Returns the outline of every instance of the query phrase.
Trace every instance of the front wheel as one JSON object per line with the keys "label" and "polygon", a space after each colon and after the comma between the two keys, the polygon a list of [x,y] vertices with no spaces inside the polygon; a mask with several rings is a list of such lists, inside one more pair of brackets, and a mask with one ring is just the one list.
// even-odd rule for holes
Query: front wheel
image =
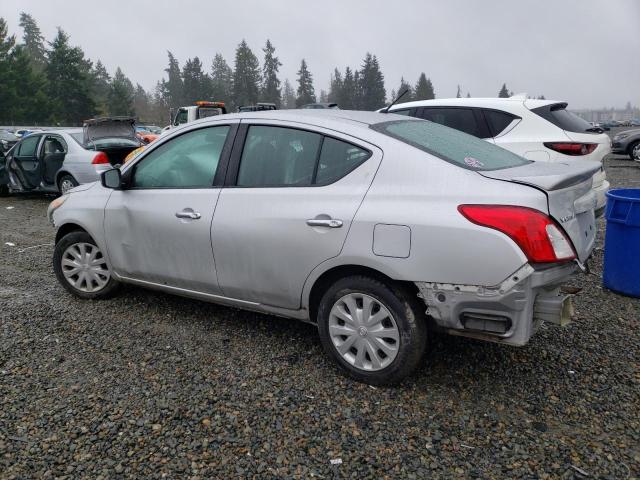
{"label": "front wheel", "polygon": [[108,298],[117,290],[119,283],[113,276],[102,252],[88,233],[81,231],[75,231],[64,236],[56,245],[54,251],[53,263],[54,271],[59,282],[71,293],[81,298],[88,299],[95,299]]}
{"label": "front wheel", "polygon": [[9,189],[7,185],[0,185],[0,197],[4,197],[9,195]]}
{"label": "front wheel", "polygon": [[637,141],[628,146],[628,153],[631,160],[636,160],[636,161],[640,160],[640,141]]}
{"label": "front wheel", "polygon": [[387,385],[396,384],[414,372],[423,356],[426,347],[427,331],[424,311],[425,307],[420,305],[416,296],[405,290],[366,276],[351,276],[340,280],[327,290],[320,303],[317,316],[320,339],[325,350],[348,375],[359,381],[375,385]]}

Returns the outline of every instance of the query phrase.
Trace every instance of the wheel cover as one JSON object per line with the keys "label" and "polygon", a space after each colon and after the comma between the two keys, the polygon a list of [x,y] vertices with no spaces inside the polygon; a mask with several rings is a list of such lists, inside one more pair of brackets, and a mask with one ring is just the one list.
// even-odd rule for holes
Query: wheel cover
{"label": "wheel cover", "polygon": [[635,161],[640,161],[640,142],[639,144],[635,146],[632,152],[632,156]]}
{"label": "wheel cover", "polygon": [[337,300],[330,311],[328,331],[333,345],[342,358],[357,369],[368,371],[376,371],[384,369],[391,364],[398,354],[400,343],[400,333],[393,315],[383,304],[373,297],[359,293],[350,293]]}
{"label": "wheel cover", "polygon": [[67,248],[62,255],[61,264],[62,273],[71,286],[80,291],[88,293],[94,293],[103,289],[109,281],[110,277],[110,272],[105,259],[100,249],[95,245],[89,243],[81,242],[72,245]]}
{"label": "wheel cover", "polygon": [[61,183],[60,187],[61,193],[65,193],[69,190],[75,187],[75,186],[74,182],[68,179],[64,179]]}

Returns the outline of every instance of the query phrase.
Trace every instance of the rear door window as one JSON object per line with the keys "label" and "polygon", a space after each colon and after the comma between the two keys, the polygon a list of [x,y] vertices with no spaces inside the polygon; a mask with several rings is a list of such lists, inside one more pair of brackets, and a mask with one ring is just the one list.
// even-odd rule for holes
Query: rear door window
{"label": "rear door window", "polygon": [[578,133],[595,133],[591,124],[585,120],[566,110],[567,104],[565,103],[559,103],[536,108],[531,110],[533,112],[560,128],[566,131]]}
{"label": "rear door window", "polygon": [[472,109],[464,108],[441,108],[423,108],[419,110],[417,116],[420,118],[452,128],[480,138],[488,138],[490,135],[480,120]]}
{"label": "rear door window", "polygon": [[308,186],[312,183],[314,171],[322,138],[320,134],[292,128],[253,125],[249,127],[240,163],[237,181],[237,186],[250,187]]}
{"label": "rear door window", "polygon": [[496,137],[500,135],[511,125],[513,121],[521,118],[506,112],[496,110],[484,109],[483,113],[487,122],[490,132],[493,137]]}
{"label": "rear door window", "polygon": [[445,127],[437,123],[411,120],[399,120],[370,125],[372,129],[433,155],[446,161],[467,169],[478,171],[484,171],[515,167],[527,164],[531,162],[505,149],[457,130]]}

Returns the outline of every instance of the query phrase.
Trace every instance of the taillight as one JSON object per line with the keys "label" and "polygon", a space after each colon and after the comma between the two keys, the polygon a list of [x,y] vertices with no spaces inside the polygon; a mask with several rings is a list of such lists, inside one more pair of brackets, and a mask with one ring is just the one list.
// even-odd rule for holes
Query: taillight
{"label": "taillight", "polygon": [[91,163],[94,165],[103,164],[109,164],[109,160],[107,156],[104,152],[98,152],[94,157]]}
{"label": "taillight", "polygon": [[460,213],[473,223],[500,231],[511,238],[521,249],[531,263],[547,263],[571,260],[575,258],[575,253],[570,241],[553,220],[547,215],[537,210],[525,207],[502,205],[459,205],[458,209]]}
{"label": "taillight", "polygon": [[591,143],[560,142],[544,142],[545,147],[566,155],[577,156],[587,155],[593,152],[597,148],[597,144]]}

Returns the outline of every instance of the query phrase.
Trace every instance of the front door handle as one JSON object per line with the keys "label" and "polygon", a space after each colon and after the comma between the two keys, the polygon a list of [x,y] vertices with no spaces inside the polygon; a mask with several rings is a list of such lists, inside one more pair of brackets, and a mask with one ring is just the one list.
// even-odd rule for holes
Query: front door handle
{"label": "front door handle", "polygon": [[321,227],[338,228],[342,227],[343,224],[342,220],[334,219],[310,219],[306,221],[307,226],[317,227]]}
{"label": "front door handle", "polygon": [[197,212],[184,210],[185,211],[177,212],[176,211],[175,216],[178,218],[187,219],[191,219],[196,220],[201,218],[201,214]]}

